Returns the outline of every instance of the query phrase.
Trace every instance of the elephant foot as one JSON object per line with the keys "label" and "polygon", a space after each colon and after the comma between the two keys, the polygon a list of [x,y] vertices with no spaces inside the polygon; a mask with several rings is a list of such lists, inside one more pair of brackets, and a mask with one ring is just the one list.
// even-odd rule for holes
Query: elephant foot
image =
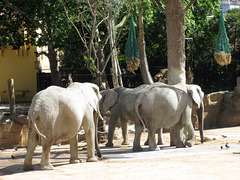
{"label": "elephant foot", "polygon": [[133,151],[136,152],[143,151],[143,148],[140,146],[133,146]]}
{"label": "elephant foot", "polygon": [[130,145],[130,142],[128,141],[123,141],[121,145]]}
{"label": "elephant foot", "polygon": [[23,170],[26,171],[34,170],[34,166],[32,164],[28,165],[24,164]]}
{"label": "elephant foot", "polygon": [[164,145],[164,143],[162,141],[158,141],[157,145]]}
{"label": "elephant foot", "polygon": [[149,150],[152,151],[159,151],[161,149],[157,146],[155,147],[149,147]]}
{"label": "elephant foot", "polygon": [[55,168],[50,164],[46,164],[48,165],[41,165],[40,168],[42,170],[53,170]]}
{"label": "elephant foot", "polygon": [[114,144],[111,142],[109,142],[104,146],[109,147],[113,147]]}
{"label": "elephant foot", "polygon": [[70,159],[69,163],[70,161],[70,164],[78,163],[81,163],[81,160],[79,159]]}
{"label": "elephant foot", "polygon": [[88,157],[86,161],[89,162],[98,162],[98,160],[95,156],[93,157]]}
{"label": "elephant foot", "polygon": [[181,142],[182,143],[177,143],[176,148],[185,148],[186,146]]}
{"label": "elephant foot", "polygon": [[184,143],[189,147],[192,147],[192,140],[189,140]]}

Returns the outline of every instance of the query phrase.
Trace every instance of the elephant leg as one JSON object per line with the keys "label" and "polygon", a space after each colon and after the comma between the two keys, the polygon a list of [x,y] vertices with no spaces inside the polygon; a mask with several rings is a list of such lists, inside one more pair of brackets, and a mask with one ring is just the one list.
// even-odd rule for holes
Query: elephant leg
{"label": "elephant leg", "polygon": [[78,163],[82,162],[78,159],[78,135],[76,135],[71,139],[70,140],[70,161],[71,165],[73,163]]}
{"label": "elephant leg", "polygon": [[155,136],[156,130],[151,130],[149,127],[149,150],[152,151],[160,150],[156,143]]}
{"label": "elephant leg", "polygon": [[97,152],[97,155],[100,159],[102,155],[101,154],[100,148],[98,142],[98,114],[96,113],[94,113],[94,117],[95,131],[95,148]]}
{"label": "elephant leg", "polygon": [[111,112],[110,120],[109,121],[108,136],[108,141],[106,145],[106,147],[113,147],[114,143],[113,145],[113,138],[115,130],[116,125],[118,120],[118,115],[115,114],[117,113]]}
{"label": "elephant leg", "polygon": [[177,142],[177,138],[176,127],[174,126],[175,127],[171,127],[170,130],[170,146],[176,146]]}
{"label": "elephant leg", "polygon": [[194,137],[194,130],[191,119],[192,113],[192,108],[188,106],[186,109],[186,110],[182,117],[183,118],[182,120],[184,128],[186,128],[186,129],[188,136],[187,141],[186,139],[185,143],[188,147],[192,147],[192,145]]}
{"label": "elephant leg", "polygon": [[[156,132],[158,135],[158,140],[157,145],[163,145],[164,144],[163,140],[162,133],[163,128],[161,128],[156,131]],[[149,145],[149,135],[148,138],[145,142],[144,145]]]}
{"label": "elephant leg", "polygon": [[26,171],[29,170],[33,170],[34,168],[32,164],[32,160],[34,152],[35,149],[38,143],[38,137],[36,133],[33,129],[34,128],[30,127],[31,128],[29,132],[28,139],[27,153],[25,157],[24,163],[24,167],[22,168]]}
{"label": "elephant leg", "polygon": [[162,134],[163,130],[163,128],[161,128],[157,130],[158,136],[158,140],[157,145],[164,145]]}
{"label": "elephant leg", "polygon": [[[169,142],[173,143],[172,142],[176,141],[174,140],[175,138],[177,142],[176,142],[176,146],[177,148],[181,148],[185,147],[184,143],[183,142],[183,137],[184,135],[183,130],[184,130],[182,126],[182,122],[180,120],[175,126],[170,129],[170,137],[171,141]],[[173,144],[169,144],[171,145]]]}
{"label": "elephant leg", "polygon": [[[87,144],[87,154],[88,154],[87,158],[87,162],[97,162],[98,160],[96,156],[95,155],[95,128],[94,124],[93,117],[90,118],[85,118],[83,121],[83,125],[85,133]],[[91,115],[93,116],[93,114]]]}
{"label": "elephant leg", "polygon": [[143,150],[140,144],[141,135],[143,130],[143,127],[139,120],[135,122],[135,135],[133,145],[133,151],[143,151]]}
{"label": "elephant leg", "polygon": [[122,119],[122,130],[123,140],[122,145],[130,145],[128,133],[128,121],[124,119]]}
{"label": "elephant leg", "polygon": [[43,143],[42,146],[42,155],[40,167],[41,170],[52,170],[55,168],[51,165],[50,160],[50,153],[51,143],[44,140],[41,142]]}

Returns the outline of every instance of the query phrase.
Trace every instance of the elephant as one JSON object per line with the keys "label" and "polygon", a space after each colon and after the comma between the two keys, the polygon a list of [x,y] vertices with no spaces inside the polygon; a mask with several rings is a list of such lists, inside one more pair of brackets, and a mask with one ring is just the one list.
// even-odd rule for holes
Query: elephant
{"label": "elephant", "polygon": [[97,120],[100,113],[99,110],[99,103],[101,96],[97,85],[90,83],[78,83],[76,82],[71,84],[66,88],[55,86],[51,86],[37,93],[33,98],[28,112],[29,128],[27,152],[24,163],[24,170],[33,170],[32,160],[35,148],[40,140],[42,147],[42,156],[40,165],[40,169],[45,170],[50,170],[54,168],[50,162],[50,149],[52,144],[64,141],[69,140],[70,144],[70,163],[77,163],[81,162],[78,158],[78,132],[81,126],[84,128],[87,142],[87,162],[97,162],[98,160],[95,154],[95,147],[97,152],[98,157],[101,157],[101,153],[97,141]]}
{"label": "elephant", "polygon": [[[201,142],[202,144],[204,142],[203,131],[200,130],[203,129],[203,125],[204,109],[204,104],[203,102],[204,94],[201,89],[200,86],[192,84],[188,84],[186,85],[189,91],[197,91],[199,95],[200,96],[196,96],[196,98],[200,98],[198,101],[197,99],[195,100],[200,102],[200,107],[198,104],[194,103],[192,105],[192,115],[194,111],[195,113],[198,117],[199,128],[200,132]],[[177,126],[174,126],[170,128],[170,146],[176,146],[177,142]],[[180,131],[182,140],[186,138],[188,131],[187,133],[186,129],[181,129],[181,131]]]}
{"label": "elephant", "polygon": [[[135,101],[135,110],[136,114],[135,129],[135,134],[133,146],[133,151],[141,151],[143,150],[140,144],[140,139],[142,131],[145,125],[148,130],[149,136],[149,150],[159,150],[159,146],[158,148],[155,141],[155,133],[157,129],[164,128],[169,128],[174,126],[177,134],[177,142],[176,147],[185,147],[185,145],[191,147],[194,136],[194,131],[191,119],[192,108],[193,104],[197,105],[199,109],[199,115],[203,114],[203,103],[202,101],[204,93],[202,92],[200,87],[196,85],[191,85],[181,84],[173,85],[161,84],[163,85],[153,86],[140,95],[138,97]],[[203,118],[204,117],[200,116],[199,121],[199,129],[202,143],[203,141]],[[183,127],[185,128],[188,133],[188,137],[183,144],[183,135],[182,131]]]}
{"label": "elephant", "polygon": [[[157,83],[150,85],[144,84],[139,86],[135,88],[130,88],[120,87],[112,89],[106,90],[101,91],[102,98],[100,101],[100,110],[102,114],[105,114],[109,109],[111,113],[109,122],[108,135],[108,141],[106,145],[107,147],[111,147],[114,145],[113,142],[113,137],[116,125],[119,120],[121,122],[123,139],[122,145],[128,145],[130,144],[128,138],[128,121],[135,122],[135,110],[134,105],[136,98],[150,87],[159,85],[162,83]],[[159,134],[157,144],[163,144],[162,136],[163,135]]]}

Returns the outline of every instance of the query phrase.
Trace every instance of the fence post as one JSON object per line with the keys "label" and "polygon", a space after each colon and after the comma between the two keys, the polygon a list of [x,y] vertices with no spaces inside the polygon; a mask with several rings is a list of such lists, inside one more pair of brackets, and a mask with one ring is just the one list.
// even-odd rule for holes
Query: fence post
{"label": "fence post", "polygon": [[16,112],[15,102],[15,98],[14,83],[14,79],[8,79],[8,87],[9,97],[10,111],[10,116],[14,115]]}

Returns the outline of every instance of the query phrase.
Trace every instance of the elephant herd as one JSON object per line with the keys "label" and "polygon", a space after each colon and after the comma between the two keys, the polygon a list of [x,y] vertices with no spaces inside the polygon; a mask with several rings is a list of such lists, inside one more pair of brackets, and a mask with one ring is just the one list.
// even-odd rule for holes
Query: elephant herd
{"label": "elephant herd", "polygon": [[[158,144],[163,144],[162,135],[162,128],[170,128],[171,145],[176,145],[176,147],[183,147],[187,146],[191,147],[194,136],[194,130],[191,119],[192,112],[192,108],[197,108],[201,141],[203,144],[203,98],[204,94],[199,86],[195,85],[180,84],[176,85],[169,85],[162,83],[156,83],[149,85],[144,84],[135,88],[130,88],[120,87],[112,89],[100,91],[97,85],[90,83],[78,83],[74,82],[66,88],[52,86],[39,92],[33,97],[28,114],[29,124],[28,145],[27,152],[24,163],[24,170],[30,170],[34,169],[32,162],[34,151],[39,141],[42,146],[42,155],[40,168],[44,170],[54,169],[50,162],[50,149],[52,144],[64,141],[69,140],[70,144],[70,163],[77,163],[81,161],[78,158],[78,132],[81,127],[84,128],[87,144],[87,162],[94,162],[99,161],[95,155],[95,149],[98,157],[102,157],[97,140],[97,129],[98,117],[102,118],[101,114],[104,115],[107,111],[111,111],[110,116],[108,132],[108,141],[106,146],[113,147],[113,136],[116,125],[120,120],[122,127],[123,140],[122,145],[129,145],[128,132],[128,121],[135,123],[135,135],[133,145],[133,151],[142,151],[140,144],[141,133],[145,127],[148,131],[148,140],[144,143],[149,145],[149,150],[159,150]],[[155,135],[158,131],[158,140],[156,144]]]}

